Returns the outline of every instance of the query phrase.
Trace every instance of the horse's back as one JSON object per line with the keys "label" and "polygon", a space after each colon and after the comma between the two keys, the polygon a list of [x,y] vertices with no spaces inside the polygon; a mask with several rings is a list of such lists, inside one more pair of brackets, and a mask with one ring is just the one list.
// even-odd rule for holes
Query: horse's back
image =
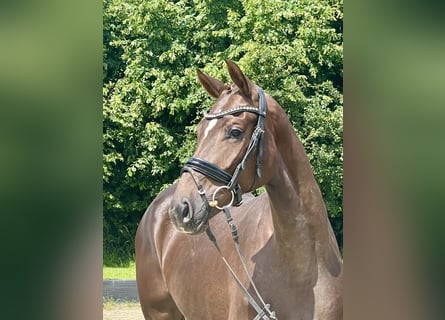
{"label": "horse's back", "polygon": [[156,239],[158,233],[163,232],[165,228],[171,227],[166,224],[166,219],[170,202],[170,199],[176,188],[176,185],[172,185],[158,195],[145,212],[141,220],[136,233],[135,243],[136,261],[136,272],[137,284],[140,302],[145,319],[166,320],[184,319],[182,315],[179,311],[170,295],[162,274],[159,251],[159,246]]}

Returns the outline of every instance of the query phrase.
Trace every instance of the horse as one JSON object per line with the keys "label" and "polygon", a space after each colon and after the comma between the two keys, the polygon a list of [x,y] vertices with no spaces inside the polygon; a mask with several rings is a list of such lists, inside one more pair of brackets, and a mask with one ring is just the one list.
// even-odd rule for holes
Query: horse
{"label": "horse", "polygon": [[[282,107],[268,94],[246,77],[234,62],[227,60],[226,65],[233,84],[226,84],[198,70],[197,75],[202,86],[216,101],[197,126],[197,147],[193,155],[184,165],[178,181],[159,194],[148,207],[138,226],[135,239],[136,269],[137,285],[141,306],[145,319],[230,320],[251,319],[302,319],[335,320],[342,319],[342,261],[322,196],[303,146]],[[263,185],[266,191],[255,197],[250,194]]]}

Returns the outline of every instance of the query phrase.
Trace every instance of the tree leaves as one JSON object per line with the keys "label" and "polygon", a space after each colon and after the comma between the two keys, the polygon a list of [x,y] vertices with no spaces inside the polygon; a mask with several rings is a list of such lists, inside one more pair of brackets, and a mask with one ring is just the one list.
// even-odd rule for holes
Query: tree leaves
{"label": "tree leaves", "polygon": [[[104,198],[104,248],[106,253],[116,250],[115,243],[128,247],[120,251],[133,255],[132,239],[118,241],[113,238],[133,235],[137,224],[146,207],[159,192],[178,177],[181,164],[192,154],[195,144],[195,128],[203,112],[213,103],[196,80],[196,67],[223,81],[229,81],[224,65],[224,58],[236,61],[247,75],[273,96],[287,112],[307,151],[323,193],[336,234],[341,239],[342,188],[342,2],[338,0],[262,0],[226,1],[104,0],[104,94],[103,103],[104,125]],[[125,225],[128,231],[117,233],[119,225]]]}

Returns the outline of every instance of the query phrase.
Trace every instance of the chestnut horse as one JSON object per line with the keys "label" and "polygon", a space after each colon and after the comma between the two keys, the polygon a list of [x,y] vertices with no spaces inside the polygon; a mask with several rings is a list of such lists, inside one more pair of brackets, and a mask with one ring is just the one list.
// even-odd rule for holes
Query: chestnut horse
{"label": "chestnut horse", "polygon": [[[228,85],[197,70],[200,83],[216,102],[197,127],[198,143],[194,156],[186,162],[178,182],[159,194],[146,211],[139,225],[136,236],[136,268],[139,297],[145,319],[231,320],[250,319],[278,319],[282,320],[313,319],[325,320],[342,319],[342,262],[336,240],[326,212],[326,208],[306,154],[285,112],[276,101],[248,79],[234,62],[226,61],[233,84]],[[257,197],[249,196],[248,192],[265,185],[266,192]]]}

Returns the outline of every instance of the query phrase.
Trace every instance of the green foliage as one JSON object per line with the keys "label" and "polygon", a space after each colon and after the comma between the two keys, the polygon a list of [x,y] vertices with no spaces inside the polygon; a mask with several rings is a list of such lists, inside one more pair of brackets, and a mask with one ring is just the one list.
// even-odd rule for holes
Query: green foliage
{"label": "green foliage", "polygon": [[104,265],[102,275],[103,273],[103,279],[112,279],[129,280],[136,279],[136,276],[135,261],[128,261],[126,265],[117,266],[109,267],[105,266]]}
{"label": "green foliage", "polygon": [[213,102],[198,84],[196,77],[196,67],[221,80],[228,81],[223,59],[235,60],[247,75],[273,96],[287,112],[307,151],[323,193],[331,220],[340,243],[342,238],[342,0],[270,0],[220,1],[212,0],[178,1],[156,0],[104,0],[104,88],[103,92],[104,142],[104,252],[128,260],[133,255],[133,240],[136,227],[146,207],[160,191],[177,178],[182,163],[192,154],[195,143],[195,127],[204,110]]}

